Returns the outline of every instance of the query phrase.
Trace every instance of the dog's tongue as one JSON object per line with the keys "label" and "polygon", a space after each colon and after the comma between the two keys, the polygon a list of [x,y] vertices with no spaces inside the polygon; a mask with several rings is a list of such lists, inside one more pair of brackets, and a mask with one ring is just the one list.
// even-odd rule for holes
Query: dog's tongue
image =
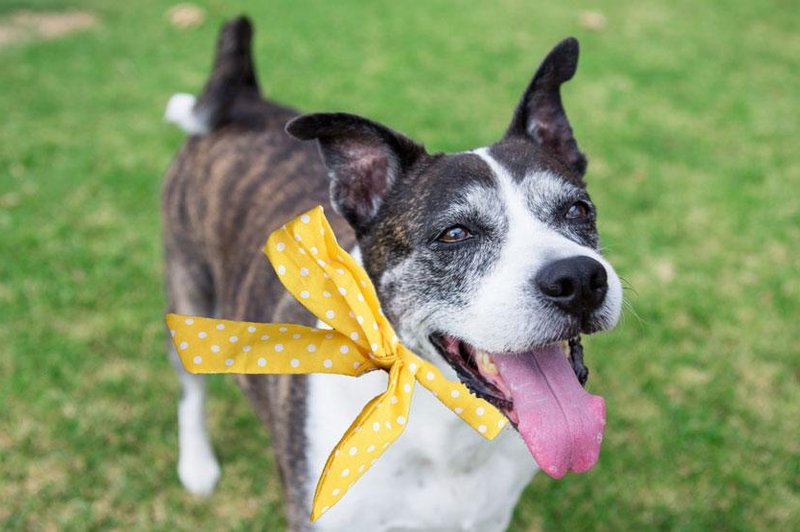
{"label": "dog's tongue", "polygon": [[526,353],[510,355],[502,354],[493,355],[493,361],[512,396],[514,407],[519,419],[518,429],[540,468],[553,478],[561,478],[568,471],[582,472],[591,468],[597,461],[605,424],[605,404],[602,397],[589,394],[581,387],[571,366],[558,345],[552,345]]}

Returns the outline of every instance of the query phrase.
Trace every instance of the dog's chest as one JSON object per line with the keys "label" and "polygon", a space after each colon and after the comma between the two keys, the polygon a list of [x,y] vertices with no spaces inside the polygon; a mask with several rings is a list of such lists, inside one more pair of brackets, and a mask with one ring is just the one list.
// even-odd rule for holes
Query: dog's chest
{"label": "dog's chest", "polygon": [[[487,441],[437,401],[427,390],[417,387],[405,431],[337,504],[317,521],[315,530],[366,530],[377,531],[400,530],[505,530],[519,495],[535,471],[535,464],[518,435],[511,429],[507,429],[493,441]],[[370,399],[386,389],[386,373],[376,371],[358,378],[329,375],[313,375],[309,378],[306,435],[311,479],[318,479],[328,455],[357,414]],[[312,484],[309,488],[309,501],[315,488]]]}

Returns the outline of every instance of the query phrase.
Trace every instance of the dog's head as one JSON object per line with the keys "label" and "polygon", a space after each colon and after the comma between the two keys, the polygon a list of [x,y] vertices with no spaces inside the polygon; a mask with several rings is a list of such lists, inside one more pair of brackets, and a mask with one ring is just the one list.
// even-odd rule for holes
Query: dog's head
{"label": "dog's head", "polygon": [[[528,441],[529,416],[549,416],[548,410],[532,412],[530,392],[540,386],[549,387],[555,403],[584,400],[574,394],[578,380],[566,358],[570,347],[579,350],[578,336],[614,327],[621,311],[622,289],[614,269],[599,253],[594,208],[583,181],[587,161],[578,148],[561,102],[560,85],[572,77],[577,67],[578,42],[568,38],[556,46],[544,60],[521,98],[504,138],[490,146],[456,154],[428,154],[420,144],[373,121],[347,114],[313,114],[299,117],[286,126],[289,133],[302,140],[316,139],[330,173],[332,205],[354,227],[364,265],[375,284],[385,312],[408,347],[445,367],[450,366],[473,391],[499,407],[518,428],[532,448],[550,444]],[[547,428],[552,432],[574,423],[568,408],[558,404],[563,421]],[[558,464],[544,468],[555,477],[563,474]],[[576,407],[598,410],[602,404]]]}

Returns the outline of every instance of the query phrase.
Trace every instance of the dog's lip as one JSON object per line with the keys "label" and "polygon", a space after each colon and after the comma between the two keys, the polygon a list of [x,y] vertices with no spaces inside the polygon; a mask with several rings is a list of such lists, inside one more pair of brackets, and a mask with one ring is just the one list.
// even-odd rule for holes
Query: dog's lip
{"label": "dog's lip", "polygon": [[500,410],[516,429],[519,418],[515,410],[511,394],[492,362],[492,355],[515,355],[550,346],[558,345],[569,359],[581,385],[585,384],[587,371],[582,364],[582,349],[579,335],[574,337],[532,346],[522,351],[511,351],[500,353],[492,353],[474,346],[458,337],[444,333],[435,333],[430,335],[430,340],[440,354],[456,372],[460,380],[472,393],[488,402]]}
{"label": "dog's lip", "polygon": [[456,372],[460,380],[473,393],[479,397],[484,399],[505,413],[513,409],[513,403],[510,396],[481,374],[476,356],[480,352],[469,344],[453,336],[442,333],[431,334],[430,340],[444,359]]}

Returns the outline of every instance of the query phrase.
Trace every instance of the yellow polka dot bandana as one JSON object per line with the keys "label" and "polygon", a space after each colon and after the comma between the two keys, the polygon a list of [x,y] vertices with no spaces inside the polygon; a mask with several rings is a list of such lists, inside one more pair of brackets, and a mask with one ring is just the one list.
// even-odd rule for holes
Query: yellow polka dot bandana
{"label": "yellow polka dot bandana", "polygon": [[507,423],[506,418],[489,403],[473,395],[463,384],[445,379],[437,368],[402,345],[382,311],[376,292],[366,272],[337,242],[320,205],[285,225],[270,236],[264,250],[283,284],[298,301],[332,329],[321,329],[289,324],[262,324],[170,314],[165,317],[176,348],[186,369],[192,373],[288,374],[331,373],[354,376],[378,369],[388,371],[389,379],[386,391],[369,401],[330,454],[317,485],[311,515],[313,521],[334,505],[402,432],[408,419],[414,385],[418,383],[431,392],[444,404],[487,439],[493,439]]}

